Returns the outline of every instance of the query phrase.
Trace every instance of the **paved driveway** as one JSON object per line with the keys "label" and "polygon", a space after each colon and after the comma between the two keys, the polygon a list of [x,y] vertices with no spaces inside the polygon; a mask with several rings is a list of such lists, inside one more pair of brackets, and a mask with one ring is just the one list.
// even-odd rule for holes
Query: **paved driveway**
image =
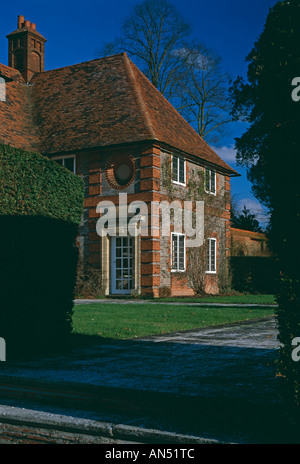
{"label": "paved driveway", "polygon": [[131,340],[110,340],[99,337],[99,342],[88,345],[61,356],[57,356],[16,363],[2,363],[0,378],[13,378],[19,382],[28,381],[38,383],[75,385],[79,388],[97,387],[104,388],[119,388],[176,394],[195,395],[215,395],[246,396],[250,394],[254,397],[264,396],[264,392],[273,387],[274,377],[272,363],[276,355],[277,344],[275,321],[271,318],[262,321],[195,330]]}
{"label": "paved driveway", "polygon": [[263,349],[278,349],[280,345],[277,339],[278,333],[275,320],[273,317],[264,320],[244,323],[239,323],[228,326],[214,327],[207,328],[174,333],[166,335],[152,336],[141,339],[156,342],[185,343],[197,345],[223,346],[234,347],[260,348]]}
{"label": "paved driveway", "polygon": [[247,442],[254,431],[259,437],[267,430],[273,440],[276,429],[280,434],[280,426],[274,422],[274,430],[270,431],[270,421],[273,425],[273,410],[277,418],[278,395],[274,364],[278,346],[275,319],[269,318],[261,321],[182,332],[135,340],[117,341],[99,338],[99,342],[87,345],[64,355],[15,363],[2,363],[0,377],[0,398],[3,404],[9,400],[20,407],[26,401],[40,402],[44,407],[50,404],[57,407],[58,413],[65,414],[66,408],[85,410],[102,417],[104,413],[126,414],[121,417],[122,423],[143,424],[160,429],[203,436],[210,431],[210,436],[223,436],[225,431],[230,437],[242,434]]}

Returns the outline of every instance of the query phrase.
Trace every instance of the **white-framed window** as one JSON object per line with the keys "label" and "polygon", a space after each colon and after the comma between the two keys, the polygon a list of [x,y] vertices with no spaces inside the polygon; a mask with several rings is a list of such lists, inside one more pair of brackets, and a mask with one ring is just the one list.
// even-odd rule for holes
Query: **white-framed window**
{"label": "white-framed window", "polygon": [[69,156],[64,156],[56,157],[52,158],[54,161],[61,165],[65,167],[73,173],[76,174],[76,160],[75,155],[67,155]]}
{"label": "white-framed window", "polygon": [[216,171],[209,169],[205,169],[205,190],[207,193],[216,194]]}
{"label": "white-framed window", "polygon": [[185,271],[186,267],[186,253],[185,234],[173,233],[171,235],[171,270],[174,271]]}
{"label": "white-framed window", "polygon": [[215,274],[217,269],[217,240],[214,238],[208,238],[206,244],[207,247],[206,252],[206,272]]}
{"label": "white-framed window", "polygon": [[186,186],[186,161],[184,158],[173,155],[172,156],[172,181],[177,184]]}

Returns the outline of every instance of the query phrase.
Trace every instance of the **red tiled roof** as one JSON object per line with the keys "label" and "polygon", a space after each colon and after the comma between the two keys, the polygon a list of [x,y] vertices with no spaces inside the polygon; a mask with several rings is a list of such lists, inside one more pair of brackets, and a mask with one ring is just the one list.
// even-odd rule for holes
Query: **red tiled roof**
{"label": "red tiled roof", "polygon": [[149,118],[151,128],[153,132],[158,140],[178,149],[184,152],[195,156],[230,171],[233,174],[237,174],[230,166],[221,159],[199,135],[192,127],[158,91],[139,69],[131,62],[130,64],[135,77],[135,84],[140,94]]}
{"label": "red tiled roof", "polygon": [[7,66],[0,64],[0,77],[3,77],[6,82],[6,102],[0,101],[0,141],[16,147],[31,150],[37,150],[38,146],[38,140],[35,133],[30,102],[30,87],[25,82],[20,72]]}
{"label": "red tiled roof", "polygon": [[155,140],[220,167],[231,175],[237,173],[223,161],[192,128],[129,59],[125,53],[35,74],[29,85],[25,83],[20,73],[10,68],[0,65],[0,74],[6,72],[13,80],[7,83],[7,102],[0,102],[0,141],[22,148],[32,149],[48,155],[84,149],[150,140]]}

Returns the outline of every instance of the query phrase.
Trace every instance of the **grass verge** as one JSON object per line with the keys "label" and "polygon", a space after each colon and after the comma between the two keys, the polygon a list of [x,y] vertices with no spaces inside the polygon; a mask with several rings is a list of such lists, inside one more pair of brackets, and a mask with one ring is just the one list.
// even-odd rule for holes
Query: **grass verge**
{"label": "grass verge", "polygon": [[232,307],[207,307],[175,305],[135,304],[96,303],[98,304],[77,305],[74,309],[73,322],[73,333],[76,334],[97,336],[114,339],[127,339],[192,329],[249,320],[274,315],[273,308]]}
{"label": "grass verge", "polygon": [[[212,296],[202,297],[184,298],[184,302],[201,303],[226,303],[231,304],[229,303],[240,304],[276,304],[276,299],[274,295],[270,295],[250,294],[249,295],[245,294],[239,294],[235,295]],[[171,297],[173,298],[167,298],[160,301],[173,302],[183,302],[183,298]]]}

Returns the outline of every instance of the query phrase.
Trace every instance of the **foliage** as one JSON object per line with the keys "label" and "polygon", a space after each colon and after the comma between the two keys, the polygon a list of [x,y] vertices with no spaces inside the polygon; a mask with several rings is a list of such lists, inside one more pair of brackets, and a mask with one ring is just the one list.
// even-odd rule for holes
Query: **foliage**
{"label": "foliage", "polygon": [[205,294],[206,274],[205,264],[206,262],[206,249],[204,244],[199,247],[192,247],[187,250],[187,272],[189,283],[191,287],[194,291],[197,296]]}
{"label": "foliage", "polygon": [[[186,187],[183,189],[172,182],[172,176],[171,157],[166,157],[162,163],[162,176],[161,178],[162,186],[170,200],[181,198],[182,201],[204,201],[204,223],[205,227],[204,234],[204,239],[207,239],[217,232],[218,224],[217,218],[221,216],[229,199],[229,192],[225,191],[225,188],[220,188],[217,195],[211,195],[205,191],[205,172],[203,168],[197,167],[189,169],[188,181]],[[179,280],[187,280],[189,285],[195,292],[198,295],[204,294],[206,285],[206,247],[207,241],[205,240],[202,246],[187,248],[187,264],[186,271],[177,273],[176,276]],[[219,270],[218,274],[219,282],[219,288],[222,289],[229,286],[229,269],[227,260],[225,257],[225,245],[224,240],[220,239],[219,246],[224,248],[224,254],[221,250],[218,265]],[[193,213],[192,220],[193,229],[196,227],[196,217]]]}
{"label": "foliage", "polygon": [[235,256],[230,258],[230,262],[232,275],[232,286],[233,290],[240,292],[275,294],[277,292],[279,276],[278,276],[277,259],[272,257]]}
{"label": "foliage", "polygon": [[300,365],[291,360],[291,338],[300,335],[299,293],[299,271],[300,249],[299,235],[300,227],[299,175],[300,161],[300,140],[298,134],[300,123],[300,103],[292,100],[292,80],[299,75],[300,63],[299,45],[300,41],[300,0],[290,0],[277,2],[270,10],[264,29],[247,58],[248,62],[248,83],[238,77],[231,90],[231,97],[234,104],[234,117],[245,119],[249,124],[249,128],[236,142],[238,162],[247,167],[249,180],[253,183],[253,194],[270,209],[270,245],[278,257],[281,281],[278,291],[279,308],[277,314],[281,338],[284,344],[280,352],[280,368],[286,380],[286,391],[290,393],[289,399],[299,405]]}
{"label": "foliage", "polygon": [[25,151],[14,148],[8,145],[0,144],[0,215],[19,215],[42,216],[65,221],[77,224],[81,221],[83,197],[82,181],[79,177],[72,175],[63,167],[45,157],[38,154]]}
{"label": "foliage", "polygon": [[0,277],[1,298],[0,317],[0,336],[6,339],[7,353],[7,360],[60,350],[65,347],[72,329],[72,313],[77,260],[77,251],[75,244],[83,203],[83,182],[64,168],[36,153],[31,153],[1,145],[0,150],[0,223],[1,231],[0,254],[1,258]]}
{"label": "foliage", "polygon": [[241,213],[237,214],[235,210],[232,207],[231,212],[231,227],[239,229],[251,231],[256,232],[262,232],[262,230],[257,219],[256,218],[255,214],[252,214],[249,209],[246,208],[245,204],[244,207]]}
{"label": "foliage", "polygon": [[170,199],[173,199],[174,195],[174,184],[172,181],[172,171],[171,156],[165,158],[162,162],[161,167],[161,179],[162,187],[165,188]]}
{"label": "foliage", "polygon": [[99,298],[103,296],[101,272],[99,272],[99,269],[89,265],[82,260],[84,259],[79,259],[77,269],[77,274],[75,292],[75,298]]}

